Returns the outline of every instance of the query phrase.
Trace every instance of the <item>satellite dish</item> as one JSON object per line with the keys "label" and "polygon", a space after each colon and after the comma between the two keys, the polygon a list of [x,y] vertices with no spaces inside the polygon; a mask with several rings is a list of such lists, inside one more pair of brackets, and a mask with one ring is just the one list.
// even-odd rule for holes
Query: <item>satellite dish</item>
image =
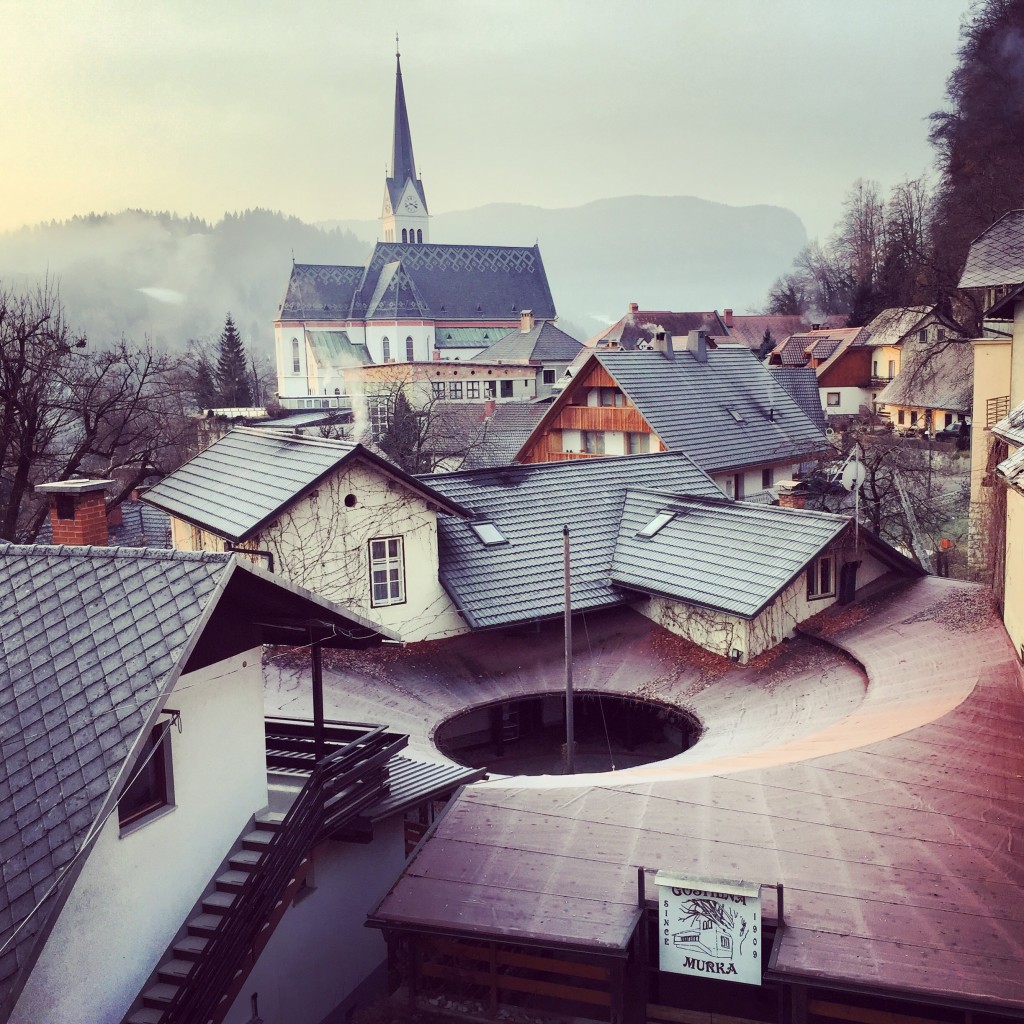
{"label": "satellite dish", "polygon": [[841,483],[846,490],[851,492],[859,488],[863,483],[866,477],[866,471],[863,465],[858,461],[848,463],[843,472],[841,478]]}

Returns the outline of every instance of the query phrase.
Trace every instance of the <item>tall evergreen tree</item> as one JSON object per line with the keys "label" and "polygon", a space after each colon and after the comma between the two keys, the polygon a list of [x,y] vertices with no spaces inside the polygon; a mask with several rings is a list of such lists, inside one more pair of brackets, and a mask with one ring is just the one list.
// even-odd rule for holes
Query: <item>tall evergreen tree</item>
{"label": "tall evergreen tree", "polygon": [[205,354],[200,354],[195,360],[192,376],[192,388],[194,401],[200,410],[216,406],[219,401],[218,388],[216,382],[213,368]]}
{"label": "tall evergreen tree", "polygon": [[219,340],[217,366],[215,375],[221,406],[242,407],[251,405],[252,397],[247,355],[244,344],[229,312],[225,320],[225,324]]}

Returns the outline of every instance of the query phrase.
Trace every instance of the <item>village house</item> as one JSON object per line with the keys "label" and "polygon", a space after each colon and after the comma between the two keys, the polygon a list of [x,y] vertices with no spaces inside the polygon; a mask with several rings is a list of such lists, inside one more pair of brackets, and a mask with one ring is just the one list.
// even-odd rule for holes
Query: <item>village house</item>
{"label": "village house", "polygon": [[[393,636],[384,628],[228,554],[111,548],[0,546],[0,703],[3,707],[2,884],[0,888],[0,1019],[22,1024],[59,1024],[213,1020],[239,1024],[254,1018],[259,1001],[277,1019],[317,1024],[347,1000],[380,983],[385,949],[360,931],[360,910],[390,883],[406,855],[404,817],[478,775],[400,757],[405,738],[371,726],[345,726],[325,721],[322,705],[307,719],[264,719],[262,645],[314,645],[299,658],[317,674],[320,648],[367,648]],[[353,913],[339,918],[344,899]]]}
{"label": "village house", "polygon": [[874,393],[871,389],[871,351],[867,346],[869,331],[865,328],[824,328],[791,335],[779,342],[768,356],[767,363],[773,367],[809,367],[815,370],[822,406],[828,418],[858,416],[873,411]]}
{"label": "village house", "polygon": [[788,393],[746,348],[734,345],[712,348],[701,333],[693,332],[681,350],[665,335],[654,340],[657,350],[623,352],[599,349],[589,354],[552,404],[516,458],[523,463],[582,460],[593,457],[664,451],[685,451],[729,497],[746,498],[771,490],[778,482],[794,479],[802,462],[832,451],[827,440]]}
{"label": "village house", "polygon": [[1003,621],[1019,655],[1024,660],[1024,540],[1024,491],[1021,472],[1024,446],[1024,210],[1010,211],[973,241],[959,285],[963,289],[983,289],[985,317],[1013,324],[1010,343],[998,338],[974,341],[974,431],[972,455],[971,563],[990,572],[1002,601]]}
{"label": "village house", "polygon": [[729,332],[725,322],[716,310],[697,312],[675,312],[664,310],[640,310],[638,303],[630,303],[626,315],[588,340],[585,344],[591,348],[630,351],[638,349],[642,351],[652,348],[659,334],[672,336],[677,347],[683,347],[690,331],[702,331],[710,337],[728,336]]}
{"label": "village house", "polygon": [[[473,630],[540,621],[561,614],[565,596],[558,571],[563,524],[570,524],[574,546],[572,602],[575,611],[628,605],[706,648],[743,662],[782,641],[802,621],[835,602],[850,603],[864,586],[884,575],[915,573],[913,565],[863,530],[855,533],[847,516],[733,503],[685,453],[545,463],[409,477],[356,444],[242,429],[234,431],[151,490],[145,498],[172,515],[175,545],[188,550],[233,550],[251,559],[266,559],[270,568],[296,583],[382,619],[406,640],[437,639]],[[721,566],[735,560],[736,567],[719,580]]]}
{"label": "village house", "polygon": [[961,336],[960,331],[945,318],[935,306],[922,305],[907,307],[894,307],[883,310],[873,318],[867,326],[869,333],[867,344],[873,349],[871,378],[873,387],[880,390],[889,384],[900,372],[904,348],[907,342],[915,341],[921,344],[939,343]]}
{"label": "village house", "polygon": [[535,396],[541,399],[552,396],[554,385],[576,358],[585,346],[549,321],[538,322],[530,310],[523,311],[519,330],[511,332],[490,346],[485,355],[487,361],[502,364],[521,364],[533,367],[536,373]]}

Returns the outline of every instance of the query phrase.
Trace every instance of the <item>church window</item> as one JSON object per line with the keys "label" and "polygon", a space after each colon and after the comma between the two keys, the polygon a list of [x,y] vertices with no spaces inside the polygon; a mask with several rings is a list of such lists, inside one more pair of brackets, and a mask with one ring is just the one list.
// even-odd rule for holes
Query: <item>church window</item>
{"label": "church window", "polygon": [[406,338],[405,346],[406,344],[406,361],[414,361],[415,355],[413,338],[410,336]]}
{"label": "church window", "polygon": [[390,352],[390,343],[388,338],[384,337],[382,341],[382,359],[385,363],[389,362],[391,357]]}
{"label": "church window", "polygon": [[417,228],[416,233],[416,239],[417,243],[422,243],[422,230]]}
{"label": "church window", "polygon": [[402,242],[405,243],[408,241],[407,234],[407,229],[403,228],[402,231]]}
{"label": "church window", "polygon": [[299,343],[297,338],[292,338],[292,356],[293,372],[296,373],[300,372],[300,364]]}

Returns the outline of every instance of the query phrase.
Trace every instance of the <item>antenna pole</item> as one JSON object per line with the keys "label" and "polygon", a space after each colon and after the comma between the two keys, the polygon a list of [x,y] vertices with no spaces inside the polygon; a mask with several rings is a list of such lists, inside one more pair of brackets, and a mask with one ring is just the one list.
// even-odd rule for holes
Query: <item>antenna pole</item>
{"label": "antenna pole", "polygon": [[572,667],[572,630],[570,580],[570,547],[568,526],[563,526],[564,586],[565,675],[566,699],[565,721],[566,727],[566,753],[565,758],[566,774],[575,774],[574,737],[574,706]]}

